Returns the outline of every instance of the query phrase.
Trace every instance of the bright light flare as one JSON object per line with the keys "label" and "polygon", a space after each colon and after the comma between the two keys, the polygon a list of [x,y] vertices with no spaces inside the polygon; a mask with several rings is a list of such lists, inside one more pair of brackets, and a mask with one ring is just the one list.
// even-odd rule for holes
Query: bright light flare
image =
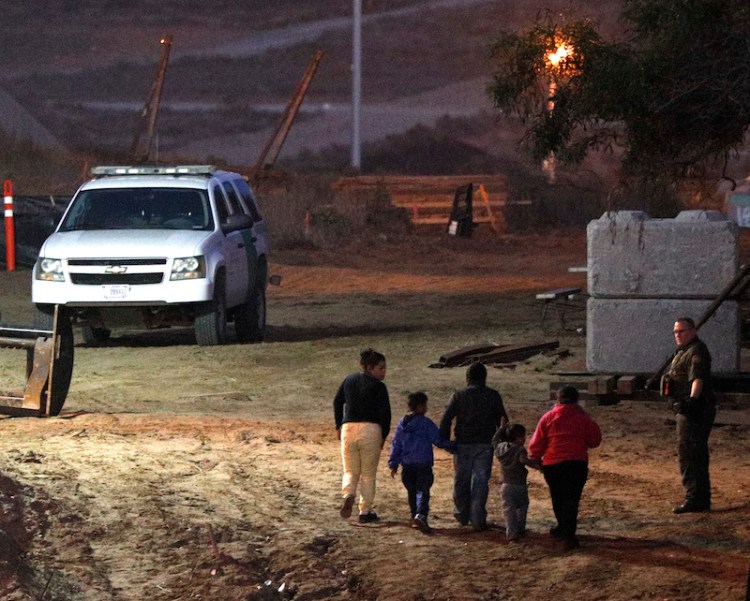
{"label": "bright light flare", "polygon": [[547,59],[553,67],[557,67],[560,63],[564,61],[572,55],[573,51],[571,46],[564,44],[560,44],[554,52],[547,55]]}

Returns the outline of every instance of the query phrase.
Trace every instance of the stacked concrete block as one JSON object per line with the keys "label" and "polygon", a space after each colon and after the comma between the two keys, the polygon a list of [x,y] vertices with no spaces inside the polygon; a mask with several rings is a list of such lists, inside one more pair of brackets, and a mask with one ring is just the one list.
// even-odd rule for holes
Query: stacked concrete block
{"label": "stacked concrete block", "polygon": [[[609,373],[651,373],[674,351],[673,326],[676,316],[689,316],[698,321],[714,300],[734,278],[739,268],[738,231],[737,224],[715,211],[684,211],[673,219],[650,219],[644,212],[622,211],[606,214],[588,225],[588,291],[590,296],[587,308],[587,369],[592,372]],[[698,332],[712,353],[714,372],[733,373],[739,370],[740,342],[740,322],[737,302],[727,301]]]}

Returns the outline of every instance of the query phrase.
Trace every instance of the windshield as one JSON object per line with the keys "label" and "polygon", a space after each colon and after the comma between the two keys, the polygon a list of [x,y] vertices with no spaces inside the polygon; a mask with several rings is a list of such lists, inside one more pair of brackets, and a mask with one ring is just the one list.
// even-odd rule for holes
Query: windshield
{"label": "windshield", "polygon": [[71,207],[60,226],[59,231],[129,229],[213,230],[213,220],[206,190],[182,188],[116,188],[114,189],[95,189],[82,191],[74,200]]}

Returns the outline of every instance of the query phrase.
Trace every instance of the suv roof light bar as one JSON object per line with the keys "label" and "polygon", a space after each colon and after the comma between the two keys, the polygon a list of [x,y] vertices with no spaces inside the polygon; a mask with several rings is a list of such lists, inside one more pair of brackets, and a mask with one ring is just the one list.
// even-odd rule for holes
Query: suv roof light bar
{"label": "suv roof light bar", "polygon": [[216,171],[216,167],[212,165],[161,165],[159,166],[98,166],[91,169],[91,176],[137,175],[211,175]]}

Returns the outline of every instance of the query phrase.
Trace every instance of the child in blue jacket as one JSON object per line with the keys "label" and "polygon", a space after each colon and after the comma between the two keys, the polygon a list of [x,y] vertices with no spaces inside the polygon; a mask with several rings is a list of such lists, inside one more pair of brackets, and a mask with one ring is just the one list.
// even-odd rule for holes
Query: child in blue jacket
{"label": "child in blue jacket", "polygon": [[413,526],[426,534],[431,531],[428,523],[430,492],[434,479],[432,466],[434,462],[432,445],[454,452],[456,444],[440,436],[439,430],[435,423],[426,416],[428,396],[423,392],[408,394],[408,406],[410,411],[399,422],[391,444],[390,455],[388,463],[393,478],[396,474],[400,464],[402,468],[402,481],[407,491]]}

